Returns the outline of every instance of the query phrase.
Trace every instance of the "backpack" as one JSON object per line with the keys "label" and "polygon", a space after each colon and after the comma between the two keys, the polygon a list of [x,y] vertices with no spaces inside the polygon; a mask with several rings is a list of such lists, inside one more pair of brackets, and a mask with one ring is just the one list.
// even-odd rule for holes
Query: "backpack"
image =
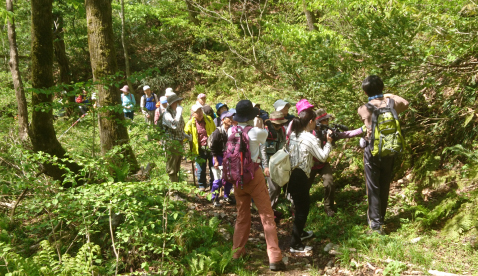
{"label": "backpack", "polygon": [[368,102],[366,105],[367,109],[372,113],[372,132],[369,145],[372,155],[381,157],[384,156],[393,156],[402,151],[405,146],[405,142],[401,131],[400,124],[398,120],[398,116],[394,107],[394,100],[390,98],[386,107],[378,108]]}
{"label": "backpack", "polygon": [[79,95],[79,96],[75,98],[75,102],[78,103],[82,103],[83,101],[83,99],[81,95]]}
{"label": "backpack", "polygon": [[146,95],[143,95],[143,96],[145,99],[145,108],[150,111],[154,111],[156,108],[156,104],[155,95],[153,92],[149,98],[146,98]]}
{"label": "backpack", "polygon": [[269,165],[270,177],[272,181],[281,187],[289,182],[292,171],[289,152],[285,145],[284,148],[280,149],[273,155],[271,157],[269,161]]}
{"label": "backpack", "polygon": [[249,137],[247,133],[253,128],[247,125],[244,129],[240,126],[232,126],[231,132],[226,143],[226,148],[223,155],[223,181],[232,183],[241,184],[241,189],[243,189],[243,185],[248,183],[253,179],[255,170],[254,163],[251,158],[251,154],[249,146]]}

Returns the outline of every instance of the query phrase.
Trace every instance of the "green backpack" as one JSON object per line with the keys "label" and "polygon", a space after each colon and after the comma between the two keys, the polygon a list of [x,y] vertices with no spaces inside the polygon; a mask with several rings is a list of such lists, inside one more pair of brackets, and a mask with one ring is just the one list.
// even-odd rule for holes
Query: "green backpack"
{"label": "green backpack", "polygon": [[368,102],[366,106],[372,114],[372,132],[369,145],[373,156],[393,156],[396,154],[401,152],[405,146],[405,142],[401,130],[396,110],[394,108],[394,100],[390,98],[386,107],[378,108]]}

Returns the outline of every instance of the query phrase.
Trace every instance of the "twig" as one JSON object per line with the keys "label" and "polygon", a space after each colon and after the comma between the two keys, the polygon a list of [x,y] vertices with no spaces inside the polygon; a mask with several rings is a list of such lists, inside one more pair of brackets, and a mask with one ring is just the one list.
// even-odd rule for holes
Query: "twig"
{"label": "twig", "polygon": [[55,233],[55,231],[59,226],[61,222],[61,221],[54,227],[53,228],[52,220],[50,212],[46,209],[44,207],[44,209],[47,213],[50,219],[50,224],[52,228],[52,231],[50,235],[52,235],[55,242],[55,247],[56,247],[59,260],[60,265],[62,262],[61,255],[58,244]]}
{"label": "twig", "polygon": [[[112,243],[113,248],[116,258],[116,262],[115,275],[117,275],[118,271],[119,252],[119,248],[117,252],[115,245],[114,236],[112,225],[111,207],[110,205],[109,210],[109,221],[110,231]],[[110,203],[111,205],[111,201],[110,199]]]}
{"label": "twig", "polygon": [[163,270],[164,256],[166,242],[167,224],[167,199],[169,199],[170,186],[169,188],[168,186],[168,190],[164,198],[163,205],[163,215],[162,219],[163,231],[163,245],[162,249],[161,266],[161,271]]}
{"label": "twig", "polygon": [[10,220],[14,220],[13,219],[15,212],[16,208],[21,200],[25,197],[25,195],[28,190],[28,188],[26,188],[20,195],[14,204],[10,214]]}

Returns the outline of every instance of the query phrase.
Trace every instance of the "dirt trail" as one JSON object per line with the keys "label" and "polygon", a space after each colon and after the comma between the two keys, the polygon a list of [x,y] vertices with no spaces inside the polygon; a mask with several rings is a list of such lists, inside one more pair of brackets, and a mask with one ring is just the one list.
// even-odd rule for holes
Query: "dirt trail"
{"label": "dirt trail", "polygon": [[[289,248],[290,235],[292,228],[292,218],[283,218],[277,224],[277,229],[280,247],[283,253],[284,260],[287,264],[287,270],[280,275],[318,275],[324,275],[325,272],[328,275],[374,275],[373,270],[365,268],[363,271],[356,271],[352,272],[341,268],[336,263],[336,258],[323,251],[324,247],[330,241],[314,238],[306,243],[313,246],[313,250],[310,255],[295,253],[290,253]],[[248,244],[246,246],[247,253],[250,257],[250,261],[246,269],[259,275],[275,275],[276,273],[269,270],[269,264],[266,251],[266,245],[263,232],[263,229],[258,212],[253,209],[252,218],[251,231]],[[236,211],[235,206],[223,203],[222,207],[214,208],[211,203],[206,197],[208,193],[209,189],[207,189],[206,195],[195,197],[195,209],[209,217],[217,216],[221,221],[221,225],[227,224],[234,227],[236,215]],[[188,182],[193,186],[192,166],[190,161],[182,160],[181,166],[184,171],[188,173]],[[226,234],[226,236],[229,240],[233,238]]]}

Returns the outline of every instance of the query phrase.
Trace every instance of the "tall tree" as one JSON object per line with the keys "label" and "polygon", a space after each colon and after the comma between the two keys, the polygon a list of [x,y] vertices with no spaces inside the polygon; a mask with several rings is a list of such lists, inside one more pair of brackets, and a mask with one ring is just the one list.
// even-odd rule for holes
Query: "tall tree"
{"label": "tall tree", "polygon": [[124,4],[124,0],[121,0],[121,15],[120,13],[121,18],[122,28],[121,37],[124,54],[125,60],[125,71],[127,79],[127,83],[131,90],[133,88],[132,84],[129,78],[130,76],[130,71],[129,58],[128,49],[127,51],[128,45],[127,40],[125,34],[125,19]]}
{"label": "tall tree", "polygon": [[307,24],[309,31],[313,31],[317,30],[317,27],[315,25],[317,22],[314,14],[309,10],[308,9],[307,0],[302,0],[302,4],[305,15],[306,16]]}
{"label": "tall tree", "polygon": [[[32,85],[33,89],[32,100],[33,111],[32,112],[32,123],[30,131],[30,137],[35,151],[42,151],[58,158],[59,162],[65,157],[66,153],[57,139],[53,124],[53,112],[51,107],[52,99],[52,93],[47,89],[53,86],[53,47],[52,16],[52,0],[31,0],[32,15],[31,34],[32,46],[31,53]],[[56,180],[63,180],[66,170],[57,165],[53,162],[44,162],[44,172]],[[80,168],[76,163],[64,162],[64,165],[74,172],[78,172]],[[68,187],[72,184],[64,184]]]}
{"label": "tall tree", "polygon": [[194,25],[199,26],[200,24],[200,23],[197,17],[199,13],[198,13],[197,9],[194,5],[193,1],[191,0],[185,0],[187,6],[189,17],[189,19]]}
{"label": "tall tree", "polygon": [[[114,40],[112,24],[112,13],[111,0],[85,0],[88,34],[88,40],[90,55],[90,59],[93,75],[93,80],[97,83],[98,97],[98,103],[101,108],[99,114],[100,139],[102,152],[104,154],[115,146],[128,144],[129,140],[127,129],[124,123],[124,114],[117,109],[113,110],[111,107],[120,105],[120,93],[113,83],[104,80],[114,75],[117,71],[116,54],[114,44]],[[124,153],[133,171],[139,168],[134,154],[130,146],[126,146]]]}
{"label": "tall tree", "polygon": [[[70,75],[71,74],[70,70],[68,57],[66,53],[66,48],[64,40],[63,21],[63,15],[59,12],[54,13],[53,24],[54,29],[53,33],[54,39],[54,52],[59,66],[60,72],[60,82],[69,85],[71,80]],[[75,102],[75,97],[76,96],[72,95],[67,97],[70,104],[67,108],[67,114],[70,115],[73,113],[73,108],[74,104],[70,105]]]}
{"label": "tall tree", "polygon": [[[19,135],[20,139],[24,141],[27,140],[28,136],[29,127],[28,126],[28,113],[27,104],[20,72],[18,62],[18,52],[16,40],[16,35],[14,15],[10,18],[8,18],[7,26],[8,28],[8,35],[10,50],[10,59],[9,64],[11,72],[14,85],[17,102],[18,117],[19,129]],[[14,12],[12,0],[6,0],[6,10],[13,13]]]}

